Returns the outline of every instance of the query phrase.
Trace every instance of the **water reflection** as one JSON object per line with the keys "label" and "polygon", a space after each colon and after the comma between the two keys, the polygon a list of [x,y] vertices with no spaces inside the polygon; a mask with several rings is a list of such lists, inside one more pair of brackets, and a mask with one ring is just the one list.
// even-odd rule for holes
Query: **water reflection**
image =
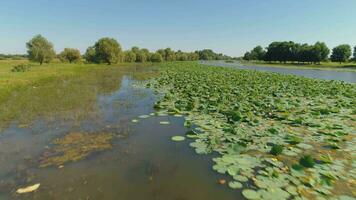
{"label": "water reflection", "polygon": [[[64,118],[58,110],[53,110],[52,114],[56,120],[49,120],[45,117],[39,117],[31,122],[32,126],[20,127],[17,119],[0,133],[0,199],[48,200],[83,199],[110,199],[185,200],[196,200],[237,199],[241,198],[240,194],[226,186],[218,185],[217,180],[222,177],[208,167],[212,165],[211,156],[198,156],[189,146],[189,141],[178,143],[172,142],[170,138],[175,135],[184,135],[188,130],[183,126],[184,120],[178,117],[168,116],[152,116],[147,119],[140,119],[137,124],[131,123],[132,119],[140,115],[154,113],[153,105],[157,97],[148,89],[139,88],[133,86],[137,79],[143,80],[142,74],[138,74],[137,69],[133,72],[128,70],[121,74],[113,84],[112,90],[104,90],[104,92],[92,93],[96,96],[94,103],[89,103],[95,107],[90,113],[83,114],[80,120],[72,120],[73,118]],[[113,133],[112,148],[104,151],[94,152],[84,159],[76,162],[68,162],[60,166],[40,167],[41,156],[53,146],[53,141],[73,132],[81,132],[90,134],[103,133]],[[20,187],[27,186],[36,183],[41,183],[39,190],[33,193],[19,195],[14,192]],[[99,92],[102,85],[111,85],[110,81],[103,80],[94,82],[89,88],[96,88]],[[82,105],[76,103],[73,109],[73,115],[78,110]],[[161,125],[159,121],[170,121],[170,125]],[[70,111],[69,107],[66,111]]]}

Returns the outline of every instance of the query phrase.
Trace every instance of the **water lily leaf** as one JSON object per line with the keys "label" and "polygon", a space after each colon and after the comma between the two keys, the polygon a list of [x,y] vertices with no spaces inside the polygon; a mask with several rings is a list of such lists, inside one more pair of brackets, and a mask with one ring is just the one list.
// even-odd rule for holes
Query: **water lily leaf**
{"label": "water lily leaf", "polygon": [[238,189],[242,188],[242,184],[241,183],[236,181],[231,181],[233,182],[229,182],[229,184],[228,184],[230,188],[234,189]]}
{"label": "water lily leaf", "polygon": [[261,198],[260,194],[257,192],[253,190],[249,189],[244,189],[242,192],[243,196],[247,199],[252,200],[257,200]]}
{"label": "water lily leaf", "polygon": [[173,141],[180,142],[180,141],[184,141],[185,139],[185,137],[183,136],[174,136],[170,139]]}
{"label": "water lily leaf", "polygon": [[141,115],[137,118],[145,119],[150,117],[150,115]]}
{"label": "water lily leaf", "polygon": [[160,121],[159,123],[162,125],[169,125],[171,123],[168,121]]}

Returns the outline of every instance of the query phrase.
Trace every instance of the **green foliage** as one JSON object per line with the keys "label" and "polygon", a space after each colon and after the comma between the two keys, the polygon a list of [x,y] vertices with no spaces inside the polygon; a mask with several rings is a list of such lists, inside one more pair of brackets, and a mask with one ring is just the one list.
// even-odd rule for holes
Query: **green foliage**
{"label": "green foliage", "polygon": [[162,62],[163,60],[163,56],[162,58],[161,54],[157,53],[153,53],[150,58],[150,61],[153,62]]}
{"label": "green foliage", "polygon": [[136,62],[138,62],[142,63],[147,61],[148,59],[146,53],[142,51],[140,51],[136,53]]}
{"label": "green foliage", "polygon": [[127,62],[131,63],[136,61],[136,54],[131,50],[127,50],[129,51],[125,51],[124,54],[124,61]]}
{"label": "green foliage", "polygon": [[70,62],[68,63],[76,62],[80,61],[81,57],[80,51],[77,49],[70,48],[66,48],[60,53],[59,58],[64,62]]}
{"label": "green foliage", "polygon": [[29,58],[32,61],[38,62],[41,64],[50,62],[55,56],[55,51],[54,51],[52,43],[50,43],[47,39],[40,35],[35,35],[26,45],[28,50]]}
{"label": "green foliage", "polygon": [[[326,44],[322,42],[317,42],[313,45],[295,43],[291,41],[286,41],[282,42],[273,42],[267,47],[267,51],[268,52],[264,53],[259,46],[250,52],[246,53],[244,59],[247,60],[263,60],[273,62],[271,61],[286,62],[300,62],[319,63],[323,61],[327,60],[330,51]],[[259,54],[265,56],[258,56]]]}
{"label": "green foliage", "polygon": [[255,47],[251,52],[246,52],[243,58],[245,60],[264,60],[266,55],[266,51],[260,46]]}
{"label": "green foliage", "polygon": [[106,63],[109,65],[114,63],[118,63],[120,60],[122,51],[121,48],[120,44],[114,39],[112,38],[102,38],[97,41],[94,46],[95,50],[95,57],[94,61],[97,62],[102,63]]}
{"label": "green foliage", "polygon": [[333,48],[332,52],[331,59],[333,62],[347,62],[351,55],[351,46],[346,44],[343,44],[338,46],[334,48]]}
{"label": "green foliage", "polygon": [[21,64],[13,66],[13,69],[12,67],[11,72],[24,72],[29,71],[32,66],[28,64]]}
{"label": "green foliage", "polygon": [[283,150],[283,146],[281,145],[273,145],[273,146],[270,151],[270,155],[271,154],[276,156],[281,154]]}
{"label": "green foliage", "polygon": [[195,53],[199,55],[199,60],[224,60],[231,59],[231,57],[224,55],[220,53],[220,54],[214,52],[213,50],[209,49],[203,49],[205,50],[196,51]]}
{"label": "green foliage", "polygon": [[307,156],[303,156],[301,159],[300,157],[299,164],[307,168],[310,168],[314,167],[315,163],[315,162],[312,156],[308,155],[305,155]]}
{"label": "green foliage", "polygon": [[356,45],[353,50],[353,61],[356,62]]}
{"label": "green foliage", "polygon": [[90,46],[92,47],[88,47],[84,56],[85,60],[89,63],[97,63],[98,61],[96,56],[96,52],[94,47]]}

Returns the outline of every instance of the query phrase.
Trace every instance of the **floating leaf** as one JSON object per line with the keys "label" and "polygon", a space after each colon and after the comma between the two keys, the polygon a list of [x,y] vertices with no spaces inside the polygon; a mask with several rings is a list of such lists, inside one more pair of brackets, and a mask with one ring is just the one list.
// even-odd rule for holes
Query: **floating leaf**
{"label": "floating leaf", "polygon": [[27,187],[21,188],[20,188],[15,192],[19,194],[29,193],[35,191],[40,187],[40,183],[38,183]]}
{"label": "floating leaf", "polygon": [[241,183],[236,181],[231,181],[233,182],[229,182],[229,184],[228,184],[230,188],[234,189],[238,189],[242,188],[242,184]]}
{"label": "floating leaf", "polygon": [[179,141],[184,141],[185,139],[185,137],[181,136],[174,136],[170,139],[172,139],[172,141],[181,142]]}
{"label": "floating leaf", "polygon": [[242,192],[243,196],[247,199],[252,200],[256,200],[260,199],[260,194],[253,190],[249,189],[244,189]]}

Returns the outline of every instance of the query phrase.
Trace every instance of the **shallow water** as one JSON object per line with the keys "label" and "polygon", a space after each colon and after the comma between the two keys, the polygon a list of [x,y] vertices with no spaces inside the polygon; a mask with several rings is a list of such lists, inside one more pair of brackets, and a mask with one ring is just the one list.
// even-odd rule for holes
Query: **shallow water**
{"label": "shallow water", "polygon": [[[120,84],[111,91],[107,91],[96,96],[95,109],[86,117],[82,117],[78,120],[64,118],[60,115],[56,118],[57,113],[53,113],[55,120],[48,120],[41,115],[28,126],[21,126],[16,120],[0,133],[0,199],[34,199],[38,200],[57,199],[63,200],[68,199],[110,199],[185,200],[193,200],[240,199],[241,197],[239,193],[217,183],[218,178],[225,178],[213,171],[209,166],[212,166],[211,156],[198,156],[189,145],[189,140],[180,143],[172,142],[170,138],[175,135],[184,135],[187,130],[183,125],[184,121],[182,117],[166,116],[152,116],[146,119],[139,119],[139,123],[131,123],[132,119],[140,115],[154,113],[153,105],[158,97],[149,89],[138,88],[133,86],[136,81],[134,77],[136,72],[129,71],[116,79],[121,80]],[[39,167],[41,158],[53,146],[51,142],[55,139],[72,132],[80,132],[92,134],[105,132],[113,134],[112,149],[94,153],[80,161],[66,163],[62,166]],[[16,190],[21,187],[32,185],[40,182],[40,187],[36,192],[25,194],[16,194]],[[169,121],[170,125],[160,125],[159,121]],[[89,87],[97,88],[95,83]],[[74,116],[76,108],[72,109]]]}
{"label": "shallow water", "polygon": [[309,78],[313,78],[327,80],[335,80],[348,82],[352,83],[356,83],[356,72],[344,71],[327,70],[307,69],[303,69],[281,68],[276,67],[260,66],[244,66],[237,62],[233,63],[226,63],[223,61],[204,61],[203,64],[211,65],[216,66],[231,67],[235,67],[241,69],[257,70],[259,71],[274,72],[284,74],[289,74],[307,77]]}

